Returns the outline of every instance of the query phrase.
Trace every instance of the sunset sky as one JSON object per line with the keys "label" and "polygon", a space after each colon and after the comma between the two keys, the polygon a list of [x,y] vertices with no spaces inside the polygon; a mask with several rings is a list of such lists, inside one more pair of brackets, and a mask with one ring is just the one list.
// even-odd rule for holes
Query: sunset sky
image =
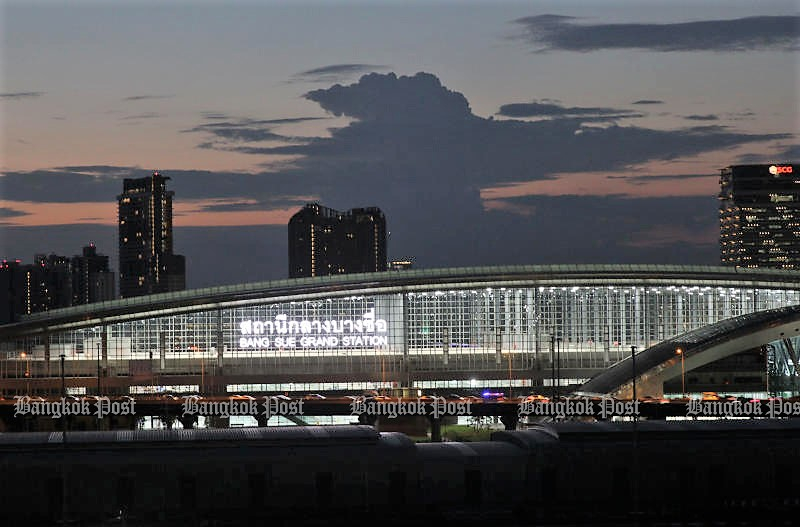
{"label": "sunset sky", "polygon": [[377,205],[387,214],[390,259],[412,258],[418,268],[531,263],[718,263],[718,169],[733,164],[798,161],[800,8],[793,1],[551,1],[547,2],[461,1],[77,2],[69,6],[37,0],[0,2],[0,169],[0,257],[30,262],[36,253],[76,254],[91,241],[117,265],[116,199],[125,177],[143,177],[156,169],[170,178],[169,189],[175,192],[175,249],[187,257],[187,286],[199,287],[288,277],[286,222],[302,205],[313,200],[339,210]]}

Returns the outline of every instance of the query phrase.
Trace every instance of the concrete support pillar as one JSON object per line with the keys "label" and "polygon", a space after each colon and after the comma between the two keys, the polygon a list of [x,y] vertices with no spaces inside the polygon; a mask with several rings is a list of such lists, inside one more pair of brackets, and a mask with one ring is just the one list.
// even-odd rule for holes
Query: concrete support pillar
{"label": "concrete support pillar", "polygon": [[182,424],[184,429],[193,429],[197,423],[198,419],[197,415],[184,415],[177,418]]}
{"label": "concrete support pillar", "polygon": [[44,360],[46,368],[46,376],[49,377],[51,376],[50,351],[49,333],[45,332],[42,337],[44,342]]}
{"label": "concrete support pillar", "polygon": [[165,414],[163,415],[159,415],[158,418],[165,424],[167,429],[172,430],[175,419],[175,415]]}
{"label": "concrete support pillar", "polygon": [[431,442],[442,442],[441,423],[441,418],[437,418],[430,416],[429,417],[431,436]]}
{"label": "concrete support pillar", "polygon": [[506,414],[501,416],[501,421],[504,425],[506,430],[516,430],[519,419],[518,415],[515,413],[513,414]]}

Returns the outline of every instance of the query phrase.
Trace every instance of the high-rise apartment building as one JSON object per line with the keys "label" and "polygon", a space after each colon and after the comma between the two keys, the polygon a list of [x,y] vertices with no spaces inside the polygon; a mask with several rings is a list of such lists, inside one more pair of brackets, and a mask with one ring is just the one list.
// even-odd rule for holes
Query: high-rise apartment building
{"label": "high-rise apartment building", "polygon": [[293,278],[364,272],[386,271],[386,222],[383,214],[378,207],[355,208],[345,212],[340,212],[314,203],[308,204],[291,218],[288,225],[289,247],[289,276]]}
{"label": "high-rise apartment building", "polygon": [[72,281],[72,305],[78,305],[115,299],[115,275],[109,268],[109,257],[98,253],[94,243],[82,248],[82,255],[73,257],[71,261]]}
{"label": "high-rise apartment building", "polygon": [[183,256],[173,254],[172,203],[174,192],[166,190],[166,181],[171,179],[155,172],[149,177],[134,179],[125,179],[123,193],[118,196],[119,232],[119,252],[120,296],[124,298],[185,289],[185,260]]}
{"label": "high-rise apartment building", "polygon": [[35,256],[33,264],[23,264],[18,260],[11,262],[3,260],[0,271],[0,323],[16,322],[23,315],[71,306],[72,302],[71,271],[69,258],[53,254],[47,255],[39,254]]}
{"label": "high-rise apartment building", "polygon": [[64,257],[66,256],[37,254],[32,264],[22,264],[20,260],[0,262],[0,324],[19,321],[21,316],[54,309],[114,299],[115,295],[114,273],[109,269],[108,257],[98,253],[93,243],[83,249],[83,256]]}
{"label": "high-rise apartment building", "polygon": [[793,164],[776,164],[772,165],[735,165],[722,169],[720,177],[720,244],[722,264],[740,267],[762,267],[792,269],[800,269],[800,175]]}

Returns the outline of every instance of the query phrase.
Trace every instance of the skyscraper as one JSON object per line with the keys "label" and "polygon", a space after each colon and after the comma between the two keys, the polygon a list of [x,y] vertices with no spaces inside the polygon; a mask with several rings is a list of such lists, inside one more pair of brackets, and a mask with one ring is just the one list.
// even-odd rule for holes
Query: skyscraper
{"label": "skyscraper", "polygon": [[293,278],[364,272],[386,271],[386,222],[383,214],[378,207],[355,208],[345,212],[340,212],[314,203],[308,204],[291,218],[288,225],[289,245],[289,276]]}
{"label": "skyscraper", "polygon": [[134,179],[125,179],[123,193],[118,196],[119,226],[119,252],[120,294],[123,298],[185,289],[185,260],[183,256],[173,254],[172,203],[174,192],[166,190],[166,182],[169,178],[155,172],[150,177]]}
{"label": "skyscraper", "polygon": [[793,269],[800,269],[800,175],[793,164],[777,164],[773,165],[735,165],[722,169],[720,177],[720,244],[722,264],[740,267],[763,267]]}

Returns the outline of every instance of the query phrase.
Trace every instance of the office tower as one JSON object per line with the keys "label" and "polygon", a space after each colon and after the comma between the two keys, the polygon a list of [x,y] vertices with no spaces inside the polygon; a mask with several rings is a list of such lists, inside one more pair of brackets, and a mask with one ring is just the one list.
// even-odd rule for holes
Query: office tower
{"label": "office tower", "polygon": [[792,269],[800,269],[800,175],[792,164],[776,164],[772,165],[735,165],[722,169],[720,177],[720,244],[722,264],[740,267],[762,267]]}
{"label": "office tower", "polygon": [[115,299],[115,275],[109,268],[109,257],[98,253],[94,244],[90,242],[90,245],[83,247],[81,256],[74,256],[71,261],[72,271],[72,304],[77,305]]}
{"label": "office tower", "polygon": [[340,212],[314,203],[308,204],[291,218],[288,225],[289,245],[289,276],[293,278],[364,272],[386,271],[386,223],[384,215],[377,207],[355,208],[345,212]]}
{"label": "office tower", "polygon": [[119,251],[120,295],[123,298],[185,289],[185,260],[183,256],[173,254],[172,203],[174,192],[166,190],[166,181],[171,179],[155,172],[149,177],[134,179],[125,179],[123,193],[118,196],[119,232]]}

